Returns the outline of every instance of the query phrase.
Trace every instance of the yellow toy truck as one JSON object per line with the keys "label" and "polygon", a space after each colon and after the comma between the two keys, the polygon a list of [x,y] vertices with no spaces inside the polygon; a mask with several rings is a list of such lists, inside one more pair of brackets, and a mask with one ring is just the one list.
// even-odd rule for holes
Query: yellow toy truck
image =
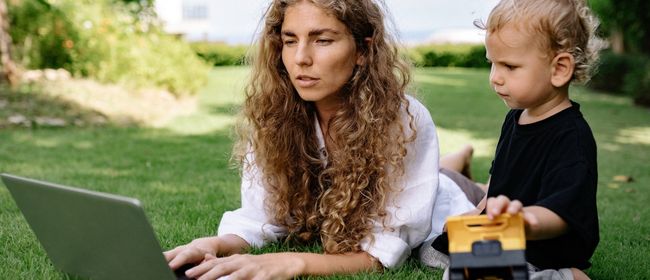
{"label": "yellow toy truck", "polygon": [[454,280],[479,279],[486,280],[512,279],[516,280],[523,279],[528,279],[528,273],[525,252],[526,243],[523,218],[521,214],[515,215],[503,214],[490,221],[486,215],[472,216],[462,216],[448,217],[447,226],[449,242],[449,254],[450,258],[449,279]]}

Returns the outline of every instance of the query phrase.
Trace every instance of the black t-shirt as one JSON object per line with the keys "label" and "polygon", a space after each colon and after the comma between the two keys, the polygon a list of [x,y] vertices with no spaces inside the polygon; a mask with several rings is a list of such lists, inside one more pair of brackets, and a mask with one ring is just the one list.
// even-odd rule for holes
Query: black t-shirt
{"label": "black t-shirt", "polygon": [[494,160],[490,172],[491,176],[488,193],[488,198],[502,195],[519,200],[526,206],[535,205],[544,207],[559,215],[568,225],[568,232],[558,237],[544,240],[527,241],[526,260],[541,269],[553,269],[573,267],[583,269],[590,267],[589,261],[599,241],[599,230],[596,203],[597,173],[596,144],[590,128],[579,110],[579,104],[572,102],[572,106],[542,121],[525,125],[517,124],[523,110],[511,110],[507,115],[503,125]]}

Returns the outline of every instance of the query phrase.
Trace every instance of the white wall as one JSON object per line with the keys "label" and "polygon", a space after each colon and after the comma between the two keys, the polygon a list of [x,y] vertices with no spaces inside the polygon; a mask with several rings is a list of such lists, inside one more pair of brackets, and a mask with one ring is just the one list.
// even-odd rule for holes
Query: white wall
{"label": "white wall", "polygon": [[[252,42],[253,34],[256,29],[266,7],[268,0],[157,0],[155,3],[155,8],[158,15],[165,24],[165,31],[176,34],[183,34],[186,39],[194,41],[199,40],[222,41],[230,43],[242,43],[246,44]],[[208,10],[208,18],[205,20],[191,20],[183,19],[183,1],[203,2],[207,4]]]}

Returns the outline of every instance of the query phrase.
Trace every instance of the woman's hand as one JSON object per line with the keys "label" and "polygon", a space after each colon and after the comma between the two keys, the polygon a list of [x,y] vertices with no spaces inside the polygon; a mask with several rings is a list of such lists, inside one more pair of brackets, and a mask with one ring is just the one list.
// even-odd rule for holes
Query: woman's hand
{"label": "woman's hand", "polygon": [[163,253],[171,269],[175,270],[185,264],[192,263],[201,263],[204,259],[206,255],[216,255],[219,251],[219,237],[206,237],[193,240],[193,241],[188,244],[177,247]]}
{"label": "woman's hand", "polygon": [[253,255],[234,255],[227,257],[218,258],[211,254],[202,255],[203,262],[195,267],[186,271],[187,276],[198,280],[215,279],[225,276],[230,280],[239,279],[289,279],[302,274],[305,265],[302,259],[295,254],[287,253],[277,253],[273,254]]}

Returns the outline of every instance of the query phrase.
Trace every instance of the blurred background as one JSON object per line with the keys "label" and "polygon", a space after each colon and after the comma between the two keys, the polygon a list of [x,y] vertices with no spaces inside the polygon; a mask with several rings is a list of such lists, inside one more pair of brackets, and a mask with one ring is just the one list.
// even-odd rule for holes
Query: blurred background
{"label": "blurred background", "polygon": [[[119,87],[107,90],[149,90],[172,98],[192,97],[206,83],[210,67],[242,65],[248,48],[254,41],[267,1],[261,0],[220,1],[196,0],[79,0],[0,0],[0,52],[1,56],[0,77],[3,92],[26,90],[20,86],[27,84],[38,85],[41,80],[69,79],[84,79],[104,85],[115,85]],[[404,53],[417,67],[458,67],[481,68],[488,67],[484,57],[483,36],[481,31],[473,26],[474,20],[485,20],[496,0],[423,1],[413,0],[386,0],[386,7],[392,14],[393,30],[397,32],[405,46]],[[589,3],[602,20],[601,35],[609,40],[611,48],[603,53],[599,72],[587,86],[591,88],[613,94],[630,96],[637,105],[650,106],[650,40],[648,4],[641,0],[590,0]],[[29,122],[29,116],[15,117],[9,122],[6,112],[0,120],[0,126],[20,125]],[[32,86],[28,90],[37,91],[37,87]],[[46,91],[58,91],[50,88]]]}

